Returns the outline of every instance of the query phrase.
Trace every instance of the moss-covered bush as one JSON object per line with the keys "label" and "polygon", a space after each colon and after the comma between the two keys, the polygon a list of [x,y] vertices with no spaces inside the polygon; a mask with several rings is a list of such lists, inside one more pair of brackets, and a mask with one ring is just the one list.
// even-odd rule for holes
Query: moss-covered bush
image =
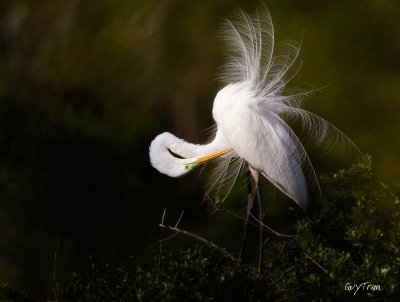
{"label": "moss-covered bush", "polygon": [[[306,217],[301,218],[296,225],[296,237],[290,238],[271,236],[267,244],[265,259],[265,273],[260,275],[255,267],[226,256],[219,251],[201,245],[184,251],[162,253],[146,264],[115,268],[105,265],[100,265],[89,261],[86,270],[72,274],[71,279],[60,282],[49,291],[51,299],[61,301],[278,301],[282,300],[299,301],[395,301],[399,299],[400,261],[399,245],[400,241],[400,229],[399,189],[389,187],[382,183],[373,175],[370,157],[366,156],[363,160],[349,169],[321,177],[321,185],[324,193],[320,200],[313,202]],[[5,284],[2,287],[4,295],[15,301],[37,301],[29,296],[29,290],[18,291]],[[291,209],[292,216],[298,214],[295,209]]]}

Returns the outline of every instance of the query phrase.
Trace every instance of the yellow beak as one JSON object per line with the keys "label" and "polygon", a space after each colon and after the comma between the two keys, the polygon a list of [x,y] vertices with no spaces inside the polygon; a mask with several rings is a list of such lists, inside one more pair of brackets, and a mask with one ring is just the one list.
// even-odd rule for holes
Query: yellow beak
{"label": "yellow beak", "polygon": [[201,165],[207,163],[207,162],[223,155],[233,150],[232,148],[227,148],[220,150],[200,157],[195,161],[196,164]]}

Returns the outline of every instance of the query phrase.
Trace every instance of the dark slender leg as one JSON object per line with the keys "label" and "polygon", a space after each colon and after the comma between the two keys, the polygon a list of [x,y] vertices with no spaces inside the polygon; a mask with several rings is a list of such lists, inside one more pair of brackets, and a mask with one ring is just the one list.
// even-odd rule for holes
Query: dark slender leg
{"label": "dark slender leg", "polygon": [[259,221],[259,262],[258,266],[260,275],[261,274],[263,274],[264,268],[263,261],[264,263],[264,247],[263,249],[264,243],[264,230],[263,232],[264,225],[263,227],[264,219],[264,212],[258,182],[256,182],[256,192],[258,201],[259,211],[259,215],[258,219]]}
{"label": "dark slender leg", "polygon": [[253,207],[253,201],[252,182],[252,178],[250,174],[248,177],[247,187],[248,193],[247,202],[246,217],[244,222],[244,226],[242,240],[239,255],[239,259],[243,259],[244,252],[245,246],[247,242],[248,233],[248,229],[249,219],[250,213]]}

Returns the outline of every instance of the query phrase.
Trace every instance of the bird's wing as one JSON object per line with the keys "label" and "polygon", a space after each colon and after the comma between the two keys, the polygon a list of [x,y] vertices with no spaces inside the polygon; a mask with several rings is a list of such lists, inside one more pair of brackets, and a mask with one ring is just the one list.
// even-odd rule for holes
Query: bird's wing
{"label": "bird's wing", "polygon": [[260,155],[262,159],[261,164],[261,174],[265,177],[284,193],[295,201],[305,210],[308,196],[306,180],[303,171],[303,162],[308,159],[307,155],[303,151],[299,145],[297,137],[293,135],[290,128],[281,120],[275,116],[271,115],[269,122],[274,125],[268,129],[265,124],[268,123],[264,120],[263,122],[266,129],[262,135],[260,144],[265,149]]}
{"label": "bird's wing", "polygon": [[249,108],[242,107],[231,120],[235,122],[235,126],[225,122],[222,126],[225,134],[236,153],[248,162],[250,166],[257,170],[280,190],[296,202],[304,209],[307,203],[307,187],[302,165],[308,158],[299,141],[292,131],[280,117],[271,112],[256,113]]}

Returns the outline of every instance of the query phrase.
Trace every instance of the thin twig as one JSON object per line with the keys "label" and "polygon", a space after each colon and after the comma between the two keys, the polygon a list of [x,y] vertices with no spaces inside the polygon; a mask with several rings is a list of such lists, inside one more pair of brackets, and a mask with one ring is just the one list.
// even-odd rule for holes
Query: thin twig
{"label": "thin twig", "polygon": [[163,224],[164,222],[164,220],[166,212],[166,208],[165,207],[162,215],[161,223]]}
{"label": "thin twig", "polygon": [[54,258],[53,273],[54,291],[55,297],[55,301],[58,301],[58,288],[56,279],[57,271],[57,256],[59,245],[59,238],[57,241],[56,247],[54,253]]}
{"label": "thin twig", "polygon": [[328,274],[329,272],[321,265],[309,255],[305,252],[304,251],[302,247],[295,241],[293,239],[289,239],[289,243],[293,244],[296,247],[300,249],[303,255],[311,261],[324,272]]}
{"label": "thin twig", "polygon": [[270,227],[263,223],[252,214],[250,212],[251,217],[254,219],[265,228],[275,235],[279,237],[286,238],[292,238],[296,236],[297,235],[292,235],[282,234],[276,231]]}
{"label": "thin twig", "polygon": [[247,217],[244,224],[243,228],[243,234],[240,248],[239,255],[239,259],[243,259],[244,252],[247,241],[248,233],[249,217],[249,213],[247,213]]}
{"label": "thin twig", "polygon": [[[162,243],[163,242],[159,241],[159,253],[157,267],[157,272],[156,277],[155,284],[158,284],[159,277],[159,273],[161,264],[162,250]],[[164,213],[165,215],[165,210]]]}
{"label": "thin twig", "polygon": [[267,237],[264,241],[262,245],[265,246],[266,244],[270,239],[270,237]]}
{"label": "thin twig", "polygon": [[168,229],[173,231],[177,233],[183,234],[196,239],[215,249],[220,251],[221,252],[226,256],[235,261],[237,260],[237,259],[223,248],[210,241],[206,239],[205,238],[193,233],[186,230],[170,226],[169,225],[159,224],[160,227]]}
{"label": "thin twig", "polygon": [[286,242],[284,241],[282,245],[282,247],[279,253],[279,255],[281,255],[285,247]]}
{"label": "thin twig", "polygon": [[132,287],[129,287],[127,291],[123,294],[120,300],[121,301],[125,301],[125,297],[130,293],[133,291],[134,287],[135,286],[130,286]]}
{"label": "thin twig", "polygon": [[183,215],[183,211],[180,217],[174,227],[160,223],[159,226],[163,228],[168,229],[175,232],[176,234],[179,233],[196,239],[206,244],[206,245],[219,251],[224,255],[232,260],[237,261],[237,259],[223,248],[212,242],[198,235],[186,230],[178,228],[177,226]]}
{"label": "thin twig", "polygon": [[297,266],[295,265],[294,265],[290,267],[283,272],[282,271],[281,275],[278,280],[284,277],[286,273],[290,272],[292,270]]}
{"label": "thin twig", "polygon": [[182,210],[181,214],[175,225],[175,228],[177,228],[183,216],[184,212],[184,210]]}
{"label": "thin twig", "polygon": [[179,232],[176,232],[171,235],[165,238],[161,239],[159,239],[159,242],[161,242],[169,240],[176,236],[178,233]]}
{"label": "thin twig", "polygon": [[[267,229],[275,235],[279,237],[288,238],[290,239],[291,238],[295,237],[295,235],[288,235],[279,233],[271,228],[264,224],[259,221],[260,225],[261,224]],[[326,273],[328,273],[329,272],[316,261],[313,258],[303,251],[302,252],[303,254],[317,266],[323,271]],[[291,242],[301,249],[295,241],[291,240],[290,240]],[[251,216],[258,221],[259,220],[250,213]]]}
{"label": "thin twig", "polygon": [[306,295],[303,293],[298,294],[293,296],[287,297],[282,298],[278,300],[276,300],[277,302],[280,301],[292,300],[292,299],[300,297]]}
{"label": "thin twig", "polygon": [[[246,218],[244,218],[244,217],[233,212],[222,207],[216,210],[230,215],[241,220],[241,221],[246,222]],[[252,222],[249,220],[247,223],[252,226],[258,226],[258,222],[257,224]]]}
{"label": "thin twig", "polygon": [[57,240],[56,247],[54,253],[54,258],[53,275],[53,279],[54,283],[56,281],[56,277],[57,269],[56,270],[57,264],[57,254],[59,246],[59,240]]}
{"label": "thin twig", "polygon": [[[162,241],[166,241],[174,237],[179,233],[177,232],[175,232],[175,233],[165,238],[159,240],[160,244],[161,244]],[[180,216],[177,222],[176,221],[175,228],[176,228],[180,222],[184,213],[184,211],[182,211]],[[163,212],[162,218],[161,220],[161,224],[164,224],[164,220],[166,213],[166,207]]]}
{"label": "thin twig", "polygon": [[105,284],[105,287],[113,299],[115,299],[115,295],[114,294],[108,286],[106,282]]}
{"label": "thin twig", "polygon": [[328,274],[328,271],[324,268],[310,256],[306,253],[303,250],[303,254],[316,265],[322,270],[326,273]]}

